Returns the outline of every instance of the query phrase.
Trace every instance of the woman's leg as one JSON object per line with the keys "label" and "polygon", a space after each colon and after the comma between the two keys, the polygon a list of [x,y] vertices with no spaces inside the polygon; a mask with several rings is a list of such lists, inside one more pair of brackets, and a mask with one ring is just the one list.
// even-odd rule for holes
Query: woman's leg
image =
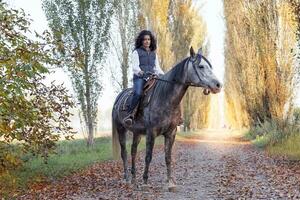
{"label": "woman's leg", "polygon": [[134,78],[133,81],[133,92],[134,90],[133,96],[131,100],[131,103],[129,109],[129,113],[132,113],[135,108],[139,102],[142,96],[143,92],[143,88],[145,83],[144,79],[140,78]]}
{"label": "woman's leg", "polygon": [[135,108],[138,104],[141,98],[143,93],[143,89],[145,82],[143,78],[134,78],[133,81],[133,97],[132,97],[128,111],[128,116],[124,119],[124,123],[129,126],[132,125],[133,121],[133,112]]}

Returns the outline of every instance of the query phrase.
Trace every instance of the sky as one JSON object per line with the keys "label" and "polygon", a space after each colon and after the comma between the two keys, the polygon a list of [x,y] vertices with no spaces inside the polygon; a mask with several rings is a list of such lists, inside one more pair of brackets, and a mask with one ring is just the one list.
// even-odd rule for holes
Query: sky
{"label": "sky", "polygon": [[[203,7],[199,10],[199,14],[203,17],[207,24],[208,35],[208,39],[210,44],[209,56],[208,57],[213,67],[213,71],[219,80],[223,83],[225,67],[224,69],[224,47],[225,27],[224,23],[225,23],[223,16],[223,0],[207,0],[203,2]],[[225,127],[226,123],[224,105],[225,105],[224,90],[219,93],[211,96],[211,101],[209,114],[208,127],[217,129]]]}
{"label": "sky", "polygon": [[203,2],[204,6],[199,10],[199,14],[204,18],[207,24],[208,34],[208,39],[210,43],[210,50],[209,59],[214,69],[214,72],[219,79],[223,81],[224,71],[224,45],[225,29],[223,15],[223,0],[207,0]]}
{"label": "sky", "polygon": [[[208,38],[210,45],[210,53],[208,57],[212,64],[216,76],[223,82],[224,72],[224,41],[225,29],[223,13],[223,0],[196,0],[202,5],[199,10],[199,14],[203,17],[207,24],[208,34]],[[107,59],[106,64],[108,66],[100,78],[104,86],[104,90],[99,100],[99,107],[100,115],[98,120],[100,121],[99,129],[109,129],[111,124],[110,121],[110,113],[116,94],[110,78],[110,73],[109,67],[114,67],[118,64],[113,56],[112,56]],[[41,0],[4,0],[4,2],[8,3],[11,7],[24,9],[30,16],[32,20],[31,29],[41,33],[48,28],[46,18],[41,5]],[[54,80],[58,83],[64,83],[69,90],[72,90],[71,82],[69,78],[60,68],[47,78],[48,82]],[[218,106],[218,111],[222,118],[224,118],[224,93],[216,95],[213,106]],[[77,115],[72,120],[73,126],[78,130],[80,129],[80,125]],[[297,102],[300,102],[300,98],[298,98]],[[221,124],[225,123],[221,119]]]}

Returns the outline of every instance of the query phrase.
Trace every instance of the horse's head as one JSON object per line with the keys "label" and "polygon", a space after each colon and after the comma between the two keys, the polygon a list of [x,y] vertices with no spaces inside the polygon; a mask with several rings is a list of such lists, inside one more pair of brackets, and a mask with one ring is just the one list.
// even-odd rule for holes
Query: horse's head
{"label": "horse's head", "polygon": [[193,51],[193,47],[191,47],[190,52],[190,58],[188,62],[187,78],[187,82],[188,82],[196,86],[205,88],[206,92],[210,91],[215,94],[216,93],[220,92],[222,85],[215,76],[212,71],[212,67],[208,60],[202,55],[202,52],[200,48],[197,54]]}

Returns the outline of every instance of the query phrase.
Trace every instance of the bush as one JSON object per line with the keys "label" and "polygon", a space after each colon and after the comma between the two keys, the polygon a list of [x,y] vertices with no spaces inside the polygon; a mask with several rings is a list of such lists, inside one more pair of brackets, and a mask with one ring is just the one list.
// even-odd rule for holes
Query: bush
{"label": "bush", "polygon": [[[69,124],[70,109],[75,106],[63,85],[55,85],[52,81],[51,85],[47,86],[43,83],[45,76],[50,73],[45,66],[48,64],[55,64],[57,61],[53,57],[52,51],[55,46],[51,39],[51,35],[46,33],[44,36],[36,35],[38,39],[35,41],[30,39],[25,35],[29,30],[30,21],[25,17],[25,12],[7,8],[6,4],[0,1],[0,101],[0,176],[8,176],[8,171],[17,167],[22,164],[20,157],[23,153],[29,153],[38,154],[45,158],[55,149],[55,142],[63,135],[69,138],[73,135],[72,129]],[[16,146],[19,151],[15,151]]]}
{"label": "bush", "polygon": [[273,120],[265,120],[264,122],[250,128],[249,132],[244,136],[248,139],[253,140],[254,144],[259,147],[265,147],[269,145],[274,145],[280,143],[285,140],[287,139],[294,134],[296,134],[300,133],[300,127],[296,124],[298,124],[298,121],[294,120],[292,122],[284,121],[284,122]]}
{"label": "bush", "polygon": [[288,137],[288,139],[284,140],[281,142],[274,145],[268,146],[267,149],[268,152],[273,155],[283,156],[287,156],[290,159],[296,160],[300,160],[300,133],[298,132],[297,132]]}
{"label": "bush", "polygon": [[300,107],[298,107],[294,109],[293,116],[294,119],[293,119],[295,123],[295,124],[299,124],[300,122]]}

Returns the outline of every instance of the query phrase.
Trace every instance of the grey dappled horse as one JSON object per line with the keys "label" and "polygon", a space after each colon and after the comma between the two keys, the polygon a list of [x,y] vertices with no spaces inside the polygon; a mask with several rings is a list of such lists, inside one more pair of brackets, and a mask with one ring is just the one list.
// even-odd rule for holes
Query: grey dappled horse
{"label": "grey dappled horse", "polygon": [[121,146],[121,157],[123,161],[124,173],[124,179],[129,182],[126,144],[126,132],[130,130],[133,134],[133,140],[131,149],[132,163],[131,171],[132,177],[132,183],[135,183],[136,175],[135,159],[137,151],[137,147],[140,141],[142,135],[146,135],[146,150],[145,165],[143,177],[144,184],[147,184],[149,164],[151,162],[154,143],[156,136],[163,135],[165,139],[165,159],[167,170],[167,181],[170,188],[175,186],[171,173],[171,153],[175,138],[178,123],[180,119],[180,103],[189,86],[203,87],[214,93],[220,93],[221,85],[214,74],[213,74],[211,66],[207,59],[202,55],[200,50],[196,55],[194,51],[191,46],[190,52],[190,56],[182,61],[165,74],[159,78],[156,84],[146,95],[143,99],[140,106],[141,108],[134,120],[134,124],[128,128],[123,122],[123,119],[127,116],[127,112],[124,108],[124,102],[132,90],[131,88],[123,90],[118,96],[115,101],[112,113],[112,119],[113,131],[112,135],[113,139],[113,149],[114,155],[119,154],[120,148]]}

